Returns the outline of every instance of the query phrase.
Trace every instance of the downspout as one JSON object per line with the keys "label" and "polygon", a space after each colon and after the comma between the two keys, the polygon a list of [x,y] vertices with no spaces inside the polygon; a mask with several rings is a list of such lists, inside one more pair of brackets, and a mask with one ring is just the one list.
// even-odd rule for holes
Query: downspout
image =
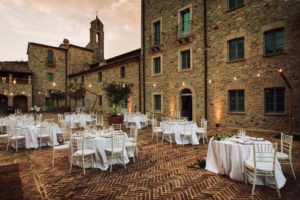
{"label": "downspout", "polygon": [[205,119],[207,119],[208,111],[208,93],[207,76],[208,76],[207,73],[208,64],[207,61],[207,52],[208,48],[207,41],[207,9],[206,0],[203,0],[203,7],[204,5],[203,13],[204,35],[204,88],[204,97],[205,115]]}
{"label": "downspout", "polygon": [[139,111],[141,112],[142,111],[141,108],[142,105],[141,100],[141,61],[140,63],[141,56],[139,56],[138,59],[138,63],[139,69],[138,74],[139,72]]}
{"label": "downspout", "polygon": [[67,57],[68,53],[68,49],[66,49],[65,54],[65,91],[66,95],[65,96],[65,107],[67,107],[68,92],[67,90],[68,84],[67,85],[68,79],[68,68],[67,70],[68,66],[68,62],[67,59],[68,59]]}
{"label": "downspout", "polygon": [[145,95],[146,91],[144,90],[146,90],[145,83],[145,41],[144,34],[145,36],[144,32],[145,18],[145,2],[146,1],[142,0],[142,24],[141,22],[142,26],[142,31],[141,29],[142,33],[142,51],[143,57],[142,55],[143,62],[142,67],[143,71],[142,75],[143,75],[143,98],[144,114],[146,111],[146,102]]}

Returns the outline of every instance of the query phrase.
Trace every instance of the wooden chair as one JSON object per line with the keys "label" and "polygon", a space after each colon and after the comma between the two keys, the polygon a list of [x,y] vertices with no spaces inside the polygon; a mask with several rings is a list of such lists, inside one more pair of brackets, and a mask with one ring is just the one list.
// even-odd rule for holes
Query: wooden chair
{"label": "wooden chair", "polygon": [[126,169],[126,165],[124,160],[125,140],[125,134],[123,133],[113,133],[112,138],[111,146],[105,149],[105,151],[107,155],[110,159],[110,172],[112,171],[112,167],[114,160],[112,159],[120,157],[119,158],[123,161],[124,168]]}
{"label": "wooden chair", "polygon": [[127,142],[126,143],[126,147],[127,149],[131,149],[133,152],[133,160],[135,163],[135,157],[139,156],[138,155],[137,140],[138,133],[138,129],[134,126],[130,127],[130,135]]}
{"label": "wooden chair", "polygon": [[46,143],[50,141],[51,140],[50,135],[51,128],[49,124],[47,123],[42,123],[39,127],[38,125],[39,131],[39,135],[37,137],[38,142],[39,146],[40,150],[41,149],[42,143]]}
{"label": "wooden chair", "polygon": [[[193,126],[193,122],[189,123],[189,122],[184,125],[184,129],[180,134],[182,138],[182,140],[184,140],[189,139],[192,143],[192,135],[194,130]],[[184,145],[184,143],[181,144]]]}
{"label": "wooden chair", "polygon": [[292,152],[293,136],[291,135],[287,135],[283,133],[281,133],[281,151],[279,152],[277,152],[277,157],[281,165],[290,165],[291,170],[294,178],[296,181],[296,176],[294,172],[292,160]]}
{"label": "wooden chair", "polygon": [[19,135],[18,134],[18,130],[21,130],[21,128],[15,128],[11,126],[6,126],[7,136],[7,150],[6,148],[7,152],[10,145],[11,146],[11,148],[14,143],[15,147],[17,153],[19,146],[25,146],[25,136]]}
{"label": "wooden chair", "polygon": [[85,148],[84,137],[85,136],[81,133],[82,134],[73,134],[71,138],[70,153],[70,174],[72,171],[72,167],[74,162],[79,161],[77,162],[81,162],[81,167],[82,165],[84,175],[86,174],[85,167],[85,163],[88,162],[92,162],[93,165],[94,163],[94,158],[95,152],[94,150]]}
{"label": "wooden chair", "polygon": [[163,131],[157,124],[157,120],[154,118],[153,118],[151,123],[152,129],[152,141],[155,134],[156,139],[156,143],[158,140],[158,134],[162,134],[163,132]]}
{"label": "wooden chair", "polygon": [[206,139],[208,142],[207,131],[207,120],[205,120],[202,122],[202,126],[204,127],[197,127],[196,129],[196,133],[199,141],[200,141],[202,137],[203,140],[203,144],[204,144]]}
{"label": "wooden chair", "polygon": [[252,188],[252,197],[254,194],[256,182],[256,176],[274,177],[276,188],[279,198],[281,197],[276,178],[275,173],[276,152],[277,150],[277,143],[273,144],[253,144],[253,159],[244,161],[244,167],[245,183],[247,184],[247,180],[251,180],[253,185]]}
{"label": "wooden chair", "polygon": [[[54,167],[55,162],[55,158],[57,154],[61,154],[64,153],[68,155],[68,154],[70,150],[70,141],[72,133],[72,129],[65,129],[63,132],[63,143],[58,145],[55,145],[54,142],[53,135],[54,134],[50,133],[50,137],[52,144],[52,167]],[[53,130],[52,128],[51,130]]]}
{"label": "wooden chair", "polygon": [[172,129],[172,125],[173,127],[172,123],[168,123],[168,130],[164,130],[162,134],[162,144],[165,138],[166,135],[169,139],[170,147],[172,144],[172,136],[176,135],[175,134]]}

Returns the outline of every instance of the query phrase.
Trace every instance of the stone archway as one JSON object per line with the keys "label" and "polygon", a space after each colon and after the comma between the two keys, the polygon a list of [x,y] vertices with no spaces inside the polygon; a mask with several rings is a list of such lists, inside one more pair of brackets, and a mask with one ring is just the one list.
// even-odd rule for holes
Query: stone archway
{"label": "stone archway", "polygon": [[2,114],[7,113],[8,105],[8,97],[4,95],[1,95],[0,93],[0,114]]}
{"label": "stone archway", "polygon": [[[191,117],[190,115],[189,120],[196,121],[196,94],[194,89],[191,85],[185,84],[180,87],[176,95],[176,110],[180,111],[182,116],[182,103],[185,103],[182,101],[186,101],[187,103],[191,103],[189,106],[188,104],[190,111],[187,112],[191,112]],[[184,100],[181,98],[184,97]],[[186,106],[185,109],[187,108]]]}
{"label": "stone archway", "polygon": [[27,96],[23,95],[17,95],[13,97],[13,105],[15,109],[17,108],[22,110],[22,112],[27,112],[28,110],[28,100]]}

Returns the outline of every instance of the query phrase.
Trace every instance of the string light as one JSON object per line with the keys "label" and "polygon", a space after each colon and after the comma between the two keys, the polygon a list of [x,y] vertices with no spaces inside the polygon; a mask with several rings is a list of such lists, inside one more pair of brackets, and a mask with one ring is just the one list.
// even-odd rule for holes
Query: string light
{"label": "string light", "polygon": [[258,73],[257,75],[258,79],[260,77],[260,73]]}

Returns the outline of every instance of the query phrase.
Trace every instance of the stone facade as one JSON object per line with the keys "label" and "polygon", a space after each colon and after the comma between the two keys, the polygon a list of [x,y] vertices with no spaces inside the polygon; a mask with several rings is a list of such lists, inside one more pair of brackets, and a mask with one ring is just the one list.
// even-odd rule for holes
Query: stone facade
{"label": "stone facade", "polygon": [[[209,125],[213,126],[218,125],[230,127],[241,127],[258,129],[287,131],[289,127],[290,101],[290,90],[278,71],[280,67],[294,90],[293,99],[293,108],[294,118],[293,125],[295,130],[300,130],[300,106],[296,103],[300,101],[299,78],[300,69],[296,66],[300,63],[299,53],[300,7],[299,1],[272,1],[268,0],[260,1],[245,0],[243,6],[229,10],[228,1],[220,0],[198,1],[189,0],[181,1],[174,0],[162,1],[148,0],[142,2],[142,64],[145,70],[145,88],[146,111],[153,111],[153,94],[162,94],[162,109],[158,114],[164,114],[173,118],[175,111],[182,110],[181,91],[186,88],[192,92],[193,121],[199,122],[201,116],[205,116],[205,108],[206,106]],[[285,87],[285,112],[270,114],[265,113],[265,100],[264,89],[275,87]],[[264,56],[264,32],[278,28],[284,28],[284,52],[273,56]],[[234,62],[228,62],[228,40],[244,37],[244,59]],[[191,33],[188,39],[178,40],[178,28],[180,11],[190,6]],[[244,99],[245,111],[237,113],[229,112],[229,102],[228,91],[237,89],[244,90]],[[178,68],[179,53],[180,49],[191,49],[191,70],[181,72]],[[153,29],[154,23],[159,20],[161,24],[161,45],[153,45]],[[157,56],[161,56],[162,74],[153,76],[153,59]],[[205,81],[205,50],[207,54],[207,81]],[[204,27],[204,2],[206,2],[206,27]],[[205,29],[207,34],[207,46],[204,46],[205,38]],[[204,98],[207,91],[207,102]],[[205,93],[205,83],[208,88]]]}
{"label": "stone facade", "polygon": [[10,62],[4,61],[6,62],[0,62],[0,114],[8,112],[15,112],[15,109],[20,109],[24,112],[26,112],[31,108],[32,104],[32,72],[29,68],[27,62],[19,61],[8,61]]}
{"label": "stone facade", "polygon": [[[128,99],[128,103],[127,108],[129,112],[139,111],[140,107],[139,98],[140,100],[139,91],[140,82],[139,79],[139,71],[140,49],[133,51],[107,60],[106,64],[78,73],[75,73],[69,76],[71,82],[75,82],[79,83],[82,79],[81,77],[84,76],[84,86],[87,90],[84,101],[84,106],[88,111],[93,110],[98,112],[109,113],[112,111],[112,105],[108,101],[106,97],[105,92],[103,89],[103,85],[110,82],[114,81],[118,83],[122,82],[131,83],[133,84],[132,92],[132,96]],[[121,67],[125,67],[125,76],[123,79],[120,74]],[[73,99],[71,102],[72,109],[76,108],[75,107],[75,102]],[[77,101],[77,106],[82,106],[82,100],[78,103]],[[99,73],[103,74],[102,75],[102,80],[100,80]],[[102,104],[101,101],[99,98],[102,98]],[[98,97],[101,95],[102,97]]]}
{"label": "stone facade", "polygon": [[[201,117],[204,113],[204,106],[203,102],[204,88],[203,46],[203,35],[201,30],[203,29],[203,22],[202,18],[203,8],[202,4],[196,1],[159,1],[143,1],[144,7],[144,12],[143,31],[144,36],[143,40],[143,52],[146,56],[143,64],[145,68],[145,85],[146,106],[145,110],[149,112],[154,112],[157,117],[163,114],[173,118],[182,108],[181,93],[184,89],[190,90],[192,94],[192,103],[193,107],[192,114],[192,119],[199,122]],[[180,17],[180,12],[185,9],[189,9],[191,18],[191,28],[189,36],[185,38],[179,37]],[[191,62],[191,67],[187,70],[180,69],[180,52],[186,50],[190,50]],[[161,45],[153,45],[153,39],[154,35],[153,30],[153,24],[160,19],[161,29]],[[162,72],[158,75],[153,74],[153,59],[158,56],[161,57],[161,64]],[[160,94],[162,98],[162,109],[159,111],[154,111],[153,98],[154,94]]]}
{"label": "stone facade", "polygon": [[[300,102],[299,78],[300,72],[298,65],[300,64],[300,51],[299,47],[300,41],[300,11],[300,1],[252,1],[246,0],[243,6],[234,10],[229,10],[225,0],[214,0],[212,1],[207,1],[208,37],[208,44],[210,48],[208,52],[208,79],[210,83],[208,87],[209,98],[208,109],[208,119],[211,124],[220,124],[225,126],[236,127],[258,128],[268,130],[275,130],[288,131],[288,115],[290,112],[290,91],[287,85],[278,72],[279,68],[283,69],[284,74],[294,89],[294,127],[299,130],[300,126],[300,107],[297,102]],[[285,87],[285,113],[279,113],[269,114],[265,112],[265,103],[264,88]],[[272,56],[264,56],[264,32],[278,28],[284,28],[284,52],[280,54]],[[233,113],[229,112],[228,104],[228,90],[241,89],[245,91],[245,111],[241,113]],[[227,41],[239,37],[244,37],[244,59],[236,62],[228,62],[228,52]]]}

